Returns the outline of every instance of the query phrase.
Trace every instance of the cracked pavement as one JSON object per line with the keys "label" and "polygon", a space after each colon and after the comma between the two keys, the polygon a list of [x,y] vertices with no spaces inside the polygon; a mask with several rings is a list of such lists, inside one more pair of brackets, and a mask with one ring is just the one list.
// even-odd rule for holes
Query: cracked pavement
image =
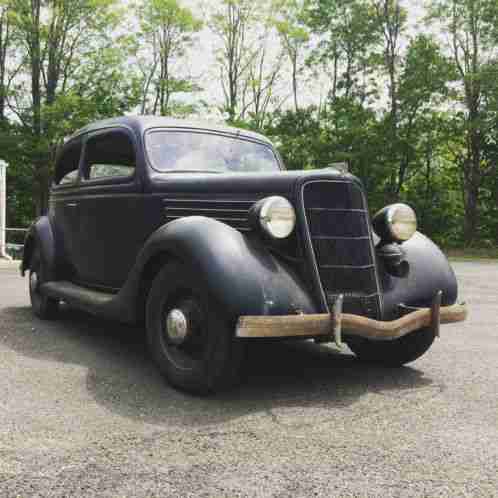
{"label": "cracked pavement", "polygon": [[126,496],[161,497],[317,497],[498,497],[498,262],[454,262],[462,297],[469,304],[470,316],[466,323],[442,326],[442,336],[425,356],[402,369],[385,369],[360,363],[347,351],[340,353],[332,347],[307,343],[259,345],[251,347],[246,382],[237,390],[213,398],[198,398],[173,390],[163,381],[148,357],[141,329],[106,322],[66,308],[58,321],[43,322],[31,315],[26,280],[19,277],[17,265],[0,262],[0,497]]}

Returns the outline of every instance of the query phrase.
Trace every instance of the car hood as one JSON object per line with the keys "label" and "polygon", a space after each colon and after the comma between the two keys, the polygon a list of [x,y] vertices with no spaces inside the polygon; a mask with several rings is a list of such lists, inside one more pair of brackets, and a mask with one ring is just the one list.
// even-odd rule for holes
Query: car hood
{"label": "car hood", "polygon": [[218,195],[247,195],[252,198],[270,195],[283,195],[292,198],[300,185],[310,180],[329,180],[333,179],[356,182],[361,186],[361,182],[355,176],[330,168],[318,170],[284,171],[268,173],[231,173],[225,174],[181,173],[154,174],[151,178],[150,190],[154,193],[177,194],[184,193],[193,194],[200,193]]}

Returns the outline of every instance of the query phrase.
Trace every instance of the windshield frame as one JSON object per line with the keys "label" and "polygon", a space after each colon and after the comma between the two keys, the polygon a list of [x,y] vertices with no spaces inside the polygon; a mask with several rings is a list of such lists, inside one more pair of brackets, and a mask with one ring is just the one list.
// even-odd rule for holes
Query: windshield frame
{"label": "windshield frame", "polygon": [[[143,136],[143,142],[144,156],[148,165],[153,171],[163,175],[176,174],[233,174],[237,175],[244,174],[261,174],[276,173],[284,171],[283,163],[278,152],[271,143],[243,134],[243,130],[240,130],[240,134],[236,133],[226,132],[201,128],[177,127],[158,126],[145,129]],[[172,169],[166,170],[162,170],[156,167],[150,157],[147,145],[147,137],[150,133],[161,131],[172,133],[176,133],[180,132],[193,134],[210,135],[252,143],[263,146],[269,149],[273,156],[278,169],[270,171],[249,171],[241,172],[225,171],[203,170],[178,170]]]}

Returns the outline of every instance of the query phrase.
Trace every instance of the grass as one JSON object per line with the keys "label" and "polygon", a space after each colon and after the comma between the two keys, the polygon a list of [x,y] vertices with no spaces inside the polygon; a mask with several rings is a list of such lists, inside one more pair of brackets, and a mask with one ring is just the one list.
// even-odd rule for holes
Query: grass
{"label": "grass", "polygon": [[455,248],[444,250],[445,253],[450,259],[455,260],[498,260],[498,247],[493,248],[463,248],[455,249]]}

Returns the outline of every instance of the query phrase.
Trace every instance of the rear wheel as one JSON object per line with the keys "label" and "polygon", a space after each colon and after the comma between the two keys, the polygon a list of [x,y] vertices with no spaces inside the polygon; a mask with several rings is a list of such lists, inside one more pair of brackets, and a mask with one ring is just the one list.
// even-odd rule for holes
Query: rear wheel
{"label": "rear wheel", "polygon": [[31,304],[34,314],[41,319],[54,319],[57,315],[59,307],[59,300],[44,295],[41,291],[41,285],[46,281],[45,270],[40,254],[39,250],[36,246],[32,255],[29,276],[29,289]]}
{"label": "rear wheel", "polygon": [[431,346],[434,341],[435,337],[434,331],[428,328],[424,328],[392,341],[373,341],[359,337],[349,337],[347,343],[350,348],[360,360],[377,363],[393,367],[401,366],[415,360],[424,354]]}
{"label": "rear wheel", "polygon": [[146,310],[146,322],[148,341],[152,354],[161,372],[173,386],[189,391],[204,393],[219,391],[232,387],[239,381],[244,348],[243,344],[234,338],[234,324],[226,316],[223,309],[217,304],[207,290],[200,277],[186,263],[167,264],[154,279],[147,301]]}

